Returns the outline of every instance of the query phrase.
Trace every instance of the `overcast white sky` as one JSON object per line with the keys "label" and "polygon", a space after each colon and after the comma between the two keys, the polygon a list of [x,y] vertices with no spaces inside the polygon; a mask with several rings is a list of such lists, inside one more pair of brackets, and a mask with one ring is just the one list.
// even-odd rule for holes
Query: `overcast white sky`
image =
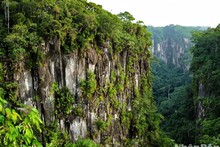
{"label": "overcast white sky", "polygon": [[126,11],[130,12],[136,19],[136,20],[140,20],[144,21],[145,25],[162,26],[171,24],[187,26],[205,26],[216,27],[220,22],[220,0],[88,0],[89,3],[90,1],[103,6],[103,8],[115,14]]}

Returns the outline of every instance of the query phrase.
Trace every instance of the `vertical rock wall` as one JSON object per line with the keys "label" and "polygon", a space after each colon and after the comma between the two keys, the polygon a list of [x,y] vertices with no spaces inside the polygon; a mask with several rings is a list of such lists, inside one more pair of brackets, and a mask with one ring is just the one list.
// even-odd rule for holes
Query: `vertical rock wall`
{"label": "vertical rock wall", "polygon": [[[60,129],[69,133],[72,140],[76,140],[80,138],[90,137],[99,143],[115,144],[119,143],[129,135],[129,128],[126,128],[122,122],[121,114],[122,110],[126,112],[131,111],[131,102],[134,97],[133,94],[134,87],[139,87],[139,81],[142,74],[147,75],[148,65],[148,61],[141,58],[136,61],[132,66],[132,70],[128,68],[128,60],[133,56],[128,56],[128,50],[124,50],[123,52],[116,54],[111,54],[108,48],[100,48],[99,54],[94,48],[87,49],[83,54],[76,51],[70,54],[62,54],[61,52],[59,40],[55,38],[55,39],[44,44],[46,59],[41,66],[36,69],[31,69],[27,70],[24,65],[21,66],[22,72],[16,73],[15,76],[19,86],[19,93],[20,101],[26,104],[36,107],[40,112],[45,125],[48,126],[56,120],[58,120]],[[57,116],[56,112],[54,92],[52,86],[56,82],[59,88],[67,87],[74,97],[73,108],[78,109],[79,106],[82,110],[82,115],[78,115],[74,112],[66,116],[60,117]],[[92,72],[95,76],[96,84],[96,89],[92,96],[91,100],[84,96],[80,87],[82,81],[88,80],[88,72]]]}
{"label": "vertical rock wall", "polygon": [[178,67],[179,67],[183,66],[180,63],[180,59],[183,55],[186,49],[190,49],[188,48],[192,45],[191,44],[187,38],[183,39],[183,45],[178,44],[178,42],[174,42],[176,41],[169,38],[165,39],[160,42],[153,41],[154,43],[153,52],[156,57],[162,59],[165,63],[170,65],[174,65]]}

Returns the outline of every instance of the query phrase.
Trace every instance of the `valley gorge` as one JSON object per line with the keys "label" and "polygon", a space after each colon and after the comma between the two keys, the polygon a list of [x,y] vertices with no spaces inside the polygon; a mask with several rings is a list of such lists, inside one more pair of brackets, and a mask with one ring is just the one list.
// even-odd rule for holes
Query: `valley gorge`
{"label": "valley gorge", "polygon": [[[157,104],[158,110],[165,118],[161,126],[168,136],[175,140],[176,143],[180,145],[201,144],[219,145],[217,133],[212,133],[206,129],[214,130],[218,128],[217,124],[219,119],[216,113],[210,112],[217,110],[215,106],[218,105],[216,93],[218,90],[211,94],[210,91],[214,86],[210,89],[207,88],[215,82],[209,80],[214,79],[218,81],[218,76],[211,75],[207,70],[205,73],[205,69],[209,68],[209,71],[216,72],[219,70],[215,67],[219,64],[216,58],[218,55],[217,50],[219,49],[216,41],[219,33],[218,28],[194,27],[187,27],[175,25],[170,25],[163,27],[156,27],[148,26],[149,30],[153,34],[152,38],[154,45],[152,49],[155,57],[158,58],[152,64],[152,69],[154,77],[153,84],[153,94]],[[211,44],[216,45],[216,51]],[[215,125],[212,128],[209,124]],[[207,50],[211,51],[208,54]],[[215,101],[215,104],[211,103]]]}
{"label": "valley gorge", "polygon": [[17,146],[74,147],[123,146],[161,147],[202,144],[220,146],[219,131],[219,106],[220,66],[219,57],[220,46],[219,42],[220,38],[219,25],[215,28],[201,27],[188,27],[177,25],[170,25],[163,27],[146,26],[142,21],[138,21],[127,11],[117,14],[113,14],[103,9],[102,6],[86,0],[41,0],[37,1],[27,0],[3,0],[0,5],[0,146]]}

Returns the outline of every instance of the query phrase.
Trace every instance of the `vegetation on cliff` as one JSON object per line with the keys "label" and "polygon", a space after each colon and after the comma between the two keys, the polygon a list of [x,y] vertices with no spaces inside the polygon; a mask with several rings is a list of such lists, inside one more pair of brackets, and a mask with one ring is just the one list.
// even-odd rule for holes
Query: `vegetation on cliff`
{"label": "vegetation on cliff", "polygon": [[[160,130],[161,115],[157,114],[152,92],[152,85],[150,63],[151,55],[149,49],[151,44],[150,35],[141,21],[133,23],[134,17],[127,12],[114,15],[102,9],[102,7],[93,3],[89,3],[85,0],[41,0],[37,1],[25,0],[3,0],[0,6],[0,75],[1,88],[4,92],[3,98],[7,100],[9,108],[6,113],[2,110],[0,115],[2,128],[9,123],[12,124],[7,133],[13,133],[13,127],[23,123],[30,114],[21,118],[19,122],[15,121],[15,117],[23,116],[22,112],[17,114],[18,108],[23,107],[24,100],[19,96],[19,84],[18,75],[27,70],[31,72],[34,77],[35,82],[42,86],[47,84],[48,77],[44,76],[40,76],[43,68],[51,58],[51,54],[59,54],[63,56],[76,52],[79,58],[87,58],[90,50],[94,50],[98,55],[103,56],[107,54],[107,58],[113,63],[117,63],[111,71],[110,76],[106,83],[99,83],[100,77],[93,72],[87,70],[85,79],[81,79],[80,88],[82,95],[78,99],[67,87],[54,83],[50,85],[51,93],[50,97],[40,97],[47,87],[41,91],[41,88],[35,89],[35,96],[32,101],[38,108],[45,123],[39,127],[41,121],[35,109],[30,108],[35,114],[38,121],[32,121],[32,115],[27,123],[31,132],[27,133],[23,129],[16,132],[17,136],[6,138],[1,133],[0,138],[5,145],[11,145],[16,143],[17,137],[24,135],[23,141],[16,144],[23,145],[33,145],[40,142],[45,146],[67,146],[72,144],[69,139],[70,130],[60,130],[56,122],[64,120],[68,129],[68,124],[76,117],[84,118],[88,115],[85,111],[84,105],[89,112],[96,112],[97,108],[106,108],[108,112],[105,119],[101,117],[96,120],[97,129],[91,131],[91,126],[88,126],[88,138],[94,139],[97,138],[97,134],[101,134],[100,143],[105,144],[110,144],[114,143],[114,132],[112,132],[113,125],[119,126],[117,131],[121,131],[120,135],[117,139],[121,145],[133,145],[137,143],[143,146],[166,146],[174,143]],[[50,114],[46,113],[45,99],[50,99],[54,97],[54,104],[55,111]],[[124,54],[126,55],[125,66],[120,61]],[[54,122],[45,119],[48,114],[52,118],[55,116]],[[118,120],[114,121],[113,116],[115,113],[120,114]],[[5,106],[5,101],[1,99],[1,107]],[[37,126],[37,130],[32,131],[32,125]],[[78,144],[83,144],[90,141],[86,140],[85,142],[78,142]],[[12,109],[13,115],[9,116],[10,109]],[[42,133],[37,133],[37,131],[42,129]]]}
{"label": "vegetation on cliff", "polygon": [[[128,11],[115,15],[102,9],[102,6],[83,0],[2,0],[0,4],[0,139],[1,145],[12,146],[100,146],[95,143],[112,145],[131,146],[173,146],[174,142],[182,144],[202,143],[216,145],[220,145],[220,115],[219,111],[220,79],[220,26],[203,32],[195,32],[192,39],[194,44],[191,50],[193,57],[190,69],[193,75],[192,82],[190,74],[186,67],[192,60],[188,50],[184,50],[189,47],[185,45],[193,30],[199,30],[204,28],[184,27],[171,25],[164,28],[146,27],[141,21],[135,22],[133,17]],[[154,45],[167,39],[168,46],[174,48],[171,43],[175,41],[184,52],[178,58],[179,69],[172,65],[173,61],[170,57],[167,65],[160,60],[152,65],[152,73],[150,64],[152,57],[150,52],[151,42],[151,36],[147,29],[153,33]],[[75,55],[78,64],[72,73],[66,73],[67,65],[72,63],[67,61]],[[75,83],[67,84],[68,78],[63,83],[62,78],[77,74],[81,76],[74,77]],[[21,88],[22,79],[28,86],[28,90],[24,94]],[[86,128],[74,134],[77,125]],[[84,139],[79,138],[83,130],[85,134]],[[168,48],[167,55],[175,53]],[[26,77],[30,73],[31,81]],[[55,62],[55,58],[59,58],[59,62]],[[163,119],[162,130],[160,127]],[[57,68],[60,71],[52,71]]]}
{"label": "vegetation on cliff", "polygon": [[220,129],[220,100],[219,102],[220,90],[219,88],[220,84],[220,60],[219,62],[220,54],[220,24],[215,28],[211,28],[206,31],[193,34],[193,41],[195,44],[191,50],[193,57],[191,66],[191,70],[193,73],[193,83],[194,101],[195,101],[198,118],[197,119],[196,133],[197,133],[196,137],[196,141],[200,143],[208,143],[218,145],[220,145],[220,133],[219,135]]}

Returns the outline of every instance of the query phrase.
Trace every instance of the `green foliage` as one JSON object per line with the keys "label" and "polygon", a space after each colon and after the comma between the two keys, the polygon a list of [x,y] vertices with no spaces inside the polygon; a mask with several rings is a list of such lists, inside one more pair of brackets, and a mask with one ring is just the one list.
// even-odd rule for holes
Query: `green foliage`
{"label": "green foliage", "polygon": [[84,112],[82,106],[80,105],[75,106],[72,110],[71,114],[75,115],[73,116],[78,116],[83,117],[84,116]]}
{"label": "green foliage", "polygon": [[126,11],[123,13],[119,13],[118,16],[124,21],[130,21],[130,22],[136,19],[128,12]]}
{"label": "green foliage", "polygon": [[194,34],[193,39],[193,40],[195,44],[191,51],[193,55],[193,58],[191,66],[191,70],[193,71],[195,84],[199,84],[199,82],[205,85],[206,91],[209,91],[210,94],[218,96],[220,93],[219,89],[216,87],[219,87],[219,76],[220,78],[219,71],[220,71],[218,67],[219,67],[220,63],[218,59],[219,59],[220,55],[219,50],[219,43],[218,39],[220,38],[219,32],[220,28],[219,26],[215,29],[210,29],[205,32],[198,32]]}
{"label": "green foliage", "polygon": [[90,102],[91,101],[93,97],[94,92],[95,94],[97,84],[96,77],[96,75],[91,71],[87,71],[87,73],[86,80],[82,80],[80,84],[80,86],[82,93],[83,97],[87,98]]}
{"label": "green foliage", "polygon": [[50,125],[45,128],[47,132],[46,136],[45,136],[47,140],[45,141],[47,142],[46,146],[48,147],[52,147],[56,146],[57,147],[61,146],[68,147],[99,147],[99,145],[95,143],[95,142],[89,139],[79,139],[74,143],[70,140],[70,136],[69,136],[68,132],[63,133],[59,128],[57,121],[56,122],[52,122]]}
{"label": "green foliage", "polygon": [[[178,143],[191,144],[197,143],[202,144],[206,144],[219,145],[219,109],[220,103],[218,102],[219,96],[218,83],[219,79],[218,69],[219,65],[219,40],[219,27],[202,32],[194,32],[192,38],[194,45],[191,49],[191,52],[193,56],[192,60],[191,69],[193,73],[193,82],[192,86],[187,86],[190,82],[189,73],[186,71],[182,71],[169,65],[167,66],[159,61],[159,63],[152,65],[154,75],[155,75],[153,87],[154,91],[154,95],[160,112],[165,118],[162,125],[163,130]],[[167,26],[165,29],[161,28],[156,29],[149,27],[153,33],[155,44],[164,40],[165,35],[169,35],[175,42],[181,41],[181,36],[189,37],[192,30],[192,28],[183,28],[176,26]],[[194,111],[198,109],[198,103],[202,104],[203,117],[196,118],[200,112]],[[206,30],[203,28],[195,28],[199,30]],[[179,32],[179,36],[175,36],[177,31]],[[187,60],[184,56],[182,60]],[[204,89],[198,88],[200,87],[204,87]]]}
{"label": "green foliage", "polygon": [[[219,138],[219,130],[220,128],[219,123],[220,115],[219,110],[220,106],[219,99],[220,91],[218,87],[220,86],[220,72],[219,68],[220,64],[219,60],[220,56],[220,42],[219,44],[220,36],[220,24],[215,28],[211,28],[207,30],[202,32],[198,32],[194,33],[192,39],[195,44],[191,49],[193,56],[192,63],[190,68],[193,73],[193,89],[195,100],[196,105],[201,102],[203,110],[204,116],[197,120],[197,134],[198,134],[196,138],[197,142],[202,143],[209,143],[217,145],[220,145]],[[205,87],[202,89],[199,87]]]}
{"label": "green foliage", "polygon": [[55,147],[62,146],[67,146],[71,144],[70,137],[66,131],[65,133],[61,132],[61,131],[57,121],[53,122],[48,126],[45,127],[46,132],[47,132],[45,136],[46,142],[46,146],[48,147],[52,147],[57,146]]}
{"label": "green foliage", "polygon": [[195,119],[194,104],[193,100],[192,95],[193,94],[189,95],[191,87],[188,87],[183,86],[179,87],[176,87],[174,91],[170,94],[170,97],[162,102],[159,107],[159,110],[166,118],[162,126],[169,136],[171,136],[176,142],[177,143],[182,143],[189,144],[194,142],[195,138],[195,125],[196,127]]}
{"label": "green foliage", "polygon": [[67,87],[63,87],[60,89],[57,84],[53,84],[53,89],[55,93],[55,101],[56,113],[58,116],[60,118],[70,114],[71,110],[73,109],[74,97],[72,93],[71,93]]}
{"label": "green foliage", "polygon": [[103,131],[108,128],[110,124],[108,123],[110,122],[106,122],[102,120],[98,120],[95,122],[98,129],[98,130]]}
{"label": "green foliage", "polygon": [[183,86],[189,84],[191,81],[191,79],[189,75],[190,74],[189,71],[184,71],[181,69],[177,67],[172,67],[164,63],[162,60],[158,59],[158,61],[152,63],[152,71],[154,75],[153,86],[153,91],[155,99],[157,102],[159,106],[162,100],[169,98],[169,96],[175,89],[177,87]]}
{"label": "green foliage", "polygon": [[[0,58],[5,61],[2,69],[0,65],[0,70],[5,69],[0,81],[6,76],[9,81],[14,79],[14,72],[23,72],[23,64],[33,73],[38,70],[39,66],[43,66],[46,58],[58,53],[63,53],[67,54],[75,51],[80,57],[84,57],[89,48],[95,49],[102,58],[106,53],[111,61],[120,61],[122,59],[115,59],[123,54],[126,56],[126,65],[125,69],[118,69],[119,64],[110,69],[116,70],[111,73],[111,78],[109,83],[104,83],[102,88],[98,87],[97,78],[95,74],[91,71],[87,71],[85,80],[81,80],[80,87],[83,99],[90,106],[97,106],[102,102],[112,114],[115,111],[122,114],[122,123],[125,124],[127,130],[133,127],[138,131],[136,132],[129,131],[131,138],[135,140],[136,135],[140,136],[141,143],[149,145],[153,145],[160,136],[159,129],[160,115],[155,114],[156,110],[152,95],[151,82],[150,84],[151,77],[147,76],[142,79],[145,84],[137,88],[139,95],[136,94],[136,100],[133,105],[133,99],[131,99],[132,107],[134,107],[134,111],[128,111],[124,102],[119,101],[121,96],[126,92],[125,97],[130,99],[130,89],[134,89],[133,76],[138,68],[143,68],[140,72],[150,71],[149,60],[151,56],[149,49],[151,44],[150,35],[143,23],[139,22],[134,23],[134,17],[128,12],[121,13],[118,15],[114,15],[106,11],[100,6],[85,0],[47,0],[33,1],[29,0],[15,1],[10,1],[6,0],[1,3],[0,10],[0,39]],[[60,88],[54,83],[53,88],[55,99],[56,116],[60,119],[66,118],[73,114],[79,116],[83,116],[83,107],[79,104],[73,108],[74,97],[67,87]],[[51,130],[47,128],[45,129],[50,136],[47,136],[48,146],[63,146],[67,145],[59,138],[65,139],[69,137],[56,130],[52,131],[55,126],[50,126]],[[2,87],[6,90],[1,94],[6,96],[12,104],[16,106],[18,87],[14,82],[9,82]],[[110,113],[107,122],[100,121],[98,124],[100,130],[108,130],[109,123],[112,119]],[[78,146],[93,146],[92,142],[86,140],[84,141],[79,141]],[[23,139],[27,144],[34,139],[29,137],[29,139]],[[6,119],[1,116],[0,121],[1,123]],[[33,135],[25,129],[24,133]],[[109,137],[105,140],[110,141]],[[150,72],[145,74],[150,75]],[[32,119],[26,121],[33,121]]]}
{"label": "green foliage", "polygon": [[24,57],[25,52],[25,48],[27,48],[27,43],[25,37],[27,35],[28,29],[27,31],[27,26],[22,24],[16,24],[18,25],[13,25],[15,26],[11,29],[13,30],[12,33],[11,33],[5,38],[5,42],[8,44],[9,48],[9,56],[12,60],[16,62],[23,59]]}
{"label": "green foliage", "polygon": [[204,135],[200,138],[199,143],[204,144],[219,145],[220,145],[220,135],[219,135],[216,137],[211,136],[207,135]]}
{"label": "green foliage", "polygon": [[18,111],[7,106],[7,101],[3,99],[0,96],[0,126],[1,124],[0,131],[0,140],[2,144],[2,145],[7,146],[42,146],[37,139],[36,135],[35,137],[35,132],[36,130],[40,132],[42,131],[41,128],[42,121],[40,117],[37,109],[29,107],[19,108],[18,107]]}
{"label": "green foliage", "polygon": [[118,74],[118,76],[116,84],[116,88],[119,93],[122,93],[124,91],[125,87],[125,82],[126,74],[122,69],[119,76]]}
{"label": "green foliage", "polygon": [[40,65],[44,58],[44,55],[42,54],[42,50],[40,46],[39,45],[42,41],[41,36],[40,38],[36,32],[31,32],[33,31],[31,30],[36,28],[36,24],[34,23],[29,23],[25,24],[19,23],[15,25],[14,25],[12,29],[12,32],[5,37],[5,43],[7,46],[8,50],[6,51],[8,55],[9,59],[10,59],[14,62],[16,62],[24,60],[25,56],[29,58],[29,67],[38,66]]}
{"label": "green foliage", "polygon": [[79,139],[74,143],[72,143],[71,139],[70,141],[70,137],[68,133],[66,132],[64,133],[60,130],[57,122],[54,122],[49,125],[51,126],[46,127],[47,132],[46,136],[45,136],[47,140],[45,141],[47,142],[46,146],[48,147],[52,147],[56,146],[56,147],[60,146],[69,147],[98,147],[100,146],[93,141],[89,139]]}
{"label": "green foliage", "polygon": [[100,146],[93,141],[89,139],[80,139],[78,140],[77,140],[75,144],[68,146],[69,147],[98,147]]}
{"label": "green foliage", "polygon": [[118,102],[119,103],[116,97],[117,95],[117,90],[115,86],[114,85],[114,84],[109,83],[108,86],[108,95],[110,99],[111,104],[116,108],[118,108],[118,104],[119,106]]}
{"label": "green foliage", "polygon": [[[104,47],[108,47],[111,53],[118,53],[125,49],[130,49],[136,52],[140,50],[146,50],[151,43],[149,38],[150,36],[141,22],[134,23],[134,17],[128,12],[121,13],[118,15],[114,15],[102,9],[102,7],[91,2],[87,2],[83,0],[75,1],[50,1],[46,1],[4,1],[0,8],[1,12],[0,19],[1,32],[0,39],[4,41],[0,45],[0,55],[5,57],[15,64],[17,61],[26,60],[29,68],[34,68],[37,66],[41,66],[45,59],[44,49],[46,49],[50,43],[56,41],[61,44],[61,50],[65,53],[69,53],[79,49],[80,55],[93,45],[98,50],[102,52],[100,49]],[[4,14],[6,5],[10,7],[10,14],[9,18],[5,19],[6,14]],[[10,20],[9,26],[5,25],[8,19]]]}
{"label": "green foliage", "polygon": [[8,101],[12,103],[17,103],[17,98],[18,84],[15,82],[8,82],[10,83],[5,83],[4,88],[6,97],[8,97]]}
{"label": "green foliage", "polygon": [[[140,91],[136,88],[134,92],[135,96],[135,99],[133,100],[132,107],[133,111],[132,112],[132,130],[134,133],[134,140],[137,136],[139,139],[139,144],[143,146],[153,145],[154,146],[158,145],[159,141],[161,144],[159,145],[164,146],[162,145],[167,146],[169,141],[165,142],[162,143],[161,139],[164,139],[161,134],[163,134],[161,130],[160,129],[160,125],[162,118],[163,118],[161,114],[156,113],[157,110],[153,99],[151,82],[147,80],[146,75],[142,75],[140,85]],[[172,142],[167,136],[166,138]],[[149,75],[147,76],[150,76],[150,72]]]}
{"label": "green foliage", "polygon": [[191,87],[189,86],[191,79],[188,71],[184,71],[179,68],[175,68],[165,64],[162,60],[158,60],[158,62],[152,62],[152,66],[154,77],[153,87],[154,95],[156,102],[157,102],[158,110],[165,118],[161,126],[168,136],[175,140],[176,143],[185,144],[190,144],[194,143],[195,137],[195,121],[194,102]]}
{"label": "green foliage", "polygon": [[127,111],[124,106],[121,111],[120,117],[122,125],[124,126],[122,127],[129,128],[131,124],[132,115],[132,112],[131,111]]}

